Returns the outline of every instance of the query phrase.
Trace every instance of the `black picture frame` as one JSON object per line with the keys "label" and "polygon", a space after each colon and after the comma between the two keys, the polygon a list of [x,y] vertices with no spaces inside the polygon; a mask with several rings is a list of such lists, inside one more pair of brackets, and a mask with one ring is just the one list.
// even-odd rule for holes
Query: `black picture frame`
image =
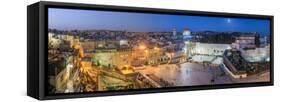
{"label": "black picture frame", "polygon": [[[274,73],[273,69],[274,55],[273,49],[274,45],[273,37],[274,33],[274,26],[273,22],[274,18],[272,15],[262,15],[246,14],[228,13],[214,12],[196,11],[165,9],[148,8],[134,7],[114,6],[108,5],[102,5],[70,3],[69,3],[41,1],[30,5],[27,8],[27,37],[27,86],[27,95],[35,98],[41,100],[53,99],[70,98],[92,97],[101,96],[121,95],[140,94],[149,93],[170,92],[181,91],[202,90],[213,89],[236,88],[247,87],[268,86],[272,86],[274,83]],[[51,95],[46,92],[47,88],[46,84],[48,80],[46,76],[47,71],[48,61],[46,56],[48,56],[47,50],[48,42],[48,8],[60,8],[83,9],[91,10],[114,11],[131,12],[154,13],[161,14],[184,15],[192,15],[203,16],[222,17],[243,18],[266,19],[270,20],[270,33],[271,31],[270,40],[270,82],[239,83],[218,85],[206,85],[194,86],[176,87],[153,89],[143,89],[131,90],[111,91],[90,93],[68,93]]]}

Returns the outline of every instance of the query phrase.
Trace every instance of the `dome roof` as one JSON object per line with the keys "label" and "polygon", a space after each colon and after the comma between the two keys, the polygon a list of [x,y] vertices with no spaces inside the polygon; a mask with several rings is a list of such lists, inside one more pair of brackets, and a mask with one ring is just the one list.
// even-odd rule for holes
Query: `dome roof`
{"label": "dome roof", "polygon": [[183,32],[183,35],[188,36],[192,33],[191,32],[188,28],[185,28]]}

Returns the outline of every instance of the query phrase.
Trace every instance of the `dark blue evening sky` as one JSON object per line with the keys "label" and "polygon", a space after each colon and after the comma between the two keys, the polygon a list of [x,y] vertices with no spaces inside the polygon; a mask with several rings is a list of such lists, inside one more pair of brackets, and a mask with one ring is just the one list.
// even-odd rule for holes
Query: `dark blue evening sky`
{"label": "dark blue evening sky", "polygon": [[197,16],[173,15],[157,14],[137,13],[117,12],[103,11],[85,10],[65,9],[61,9],[49,8],[49,28],[55,29],[68,30],[78,29],[83,30],[89,29],[120,30],[147,32],[160,31],[172,31],[173,28],[176,28],[180,33],[184,28],[188,28],[192,31],[204,31],[209,30],[213,31],[234,32],[257,32],[263,35],[268,35],[270,32],[270,24],[269,20],[265,20],[251,19],[215,17]]}

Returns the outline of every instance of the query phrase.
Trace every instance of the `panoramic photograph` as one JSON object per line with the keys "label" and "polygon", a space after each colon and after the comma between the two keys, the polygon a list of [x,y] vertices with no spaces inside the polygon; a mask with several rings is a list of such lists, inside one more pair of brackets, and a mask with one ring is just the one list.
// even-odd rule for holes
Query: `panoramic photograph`
{"label": "panoramic photograph", "polygon": [[263,19],[238,18],[205,16],[158,14],[146,13],[106,11],[74,9],[48,8],[48,57],[47,80],[48,94],[67,93],[73,93],[114,91],[144,89],[209,85],[215,85],[245,83],[270,82],[270,20]]}

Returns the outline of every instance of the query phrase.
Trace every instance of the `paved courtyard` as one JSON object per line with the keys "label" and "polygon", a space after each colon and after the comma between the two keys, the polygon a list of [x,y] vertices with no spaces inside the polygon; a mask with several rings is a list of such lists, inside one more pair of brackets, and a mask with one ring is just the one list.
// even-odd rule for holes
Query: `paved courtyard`
{"label": "paved courtyard", "polygon": [[153,74],[157,76],[162,79],[174,84],[174,86],[185,86],[202,85],[221,84],[232,83],[232,81],[230,77],[226,75],[220,74],[223,73],[221,69],[217,67],[212,67],[197,63],[184,63],[179,65],[173,64],[160,65],[156,67],[148,67],[144,70],[140,70],[139,72],[146,74]]}

